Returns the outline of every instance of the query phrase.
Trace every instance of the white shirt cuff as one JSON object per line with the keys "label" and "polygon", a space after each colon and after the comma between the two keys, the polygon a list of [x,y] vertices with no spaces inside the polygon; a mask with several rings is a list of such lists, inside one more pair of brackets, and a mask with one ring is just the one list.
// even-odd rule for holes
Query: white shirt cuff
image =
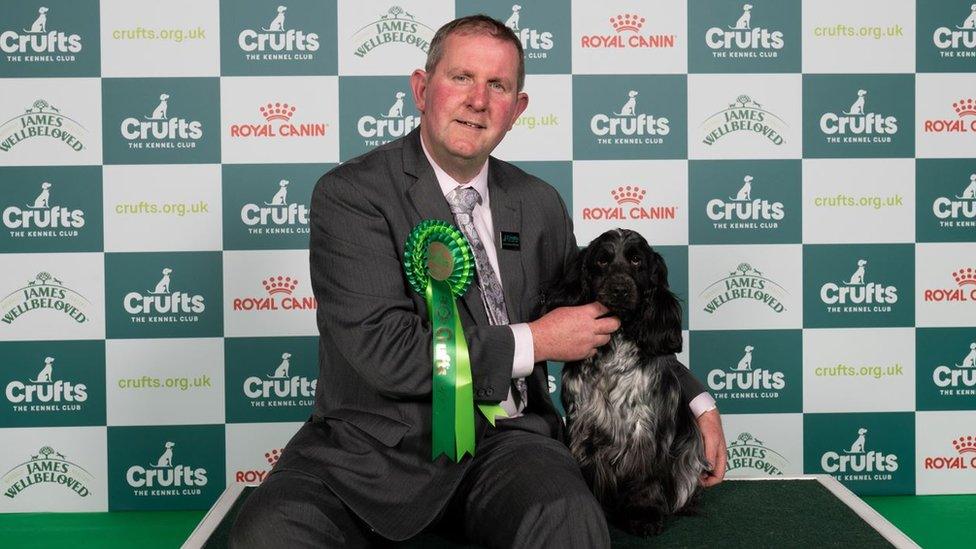
{"label": "white shirt cuff", "polygon": [[512,331],[514,339],[514,350],[512,370],[512,379],[523,378],[530,375],[534,367],[534,343],[531,331],[527,323],[509,325]]}
{"label": "white shirt cuff", "polygon": [[710,394],[706,392],[702,392],[691,401],[689,405],[693,414],[697,418],[706,412],[717,408],[716,402]]}

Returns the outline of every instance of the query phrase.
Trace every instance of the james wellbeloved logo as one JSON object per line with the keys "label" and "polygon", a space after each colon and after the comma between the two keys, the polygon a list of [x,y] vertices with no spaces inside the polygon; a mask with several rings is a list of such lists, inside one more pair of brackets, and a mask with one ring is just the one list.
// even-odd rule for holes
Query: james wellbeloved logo
{"label": "james wellbeloved logo", "polygon": [[710,284],[701,292],[700,296],[706,304],[703,308],[704,313],[714,314],[725,304],[739,300],[744,300],[761,304],[778,315],[786,310],[783,300],[788,292],[785,288],[775,281],[768,278],[760,271],[748,263],[741,263],[726,276]]}
{"label": "james wellbeloved logo", "polygon": [[91,4],[53,0],[41,5],[34,3],[16,3],[6,7],[4,22],[0,26],[0,76],[98,76],[99,56],[98,28],[99,22],[98,9],[92,9]]}
{"label": "james wellbeloved logo", "polygon": [[965,133],[976,132],[976,99],[970,97],[960,99],[951,103],[951,108],[955,115],[955,118],[934,119],[927,119],[923,121],[923,132],[928,133]]}
{"label": "james wellbeloved logo", "polygon": [[296,165],[223,165],[222,185],[224,249],[303,249],[308,247],[310,195],[317,179],[329,170],[332,165],[314,164]]}
{"label": "james wellbeloved logo", "polygon": [[910,157],[914,155],[914,134],[911,130],[914,119],[914,75],[803,75],[804,156],[820,157]]}
{"label": "james wellbeloved logo", "polygon": [[826,327],[909,326],[914,325],[914,305],[912,293],[914,289],[914,247],[910,245],[835,245],[804,246],[805,282],[804,316],[806,326]]}
{"label": "james wellbeloved logo", "polygon": [[955,242],[972,242],[976,235],[976,163],[965,160],[941,160],[919,159],[916,163],[917,196],[916,201],[916,217],[917,239],[924,242],[950,241]]}
{"label": "james wellbeloved logo", "polygon": [[266,338],[232,338],[225,341],[226,380],[225,385],[226,418],[228,422],[303,421],[307,418],[314,403],[318,374],[317,337],[270,337]]}
{"label": "james wellbeloved logo", "polygon": [[386,12],[381,14],[375,19],[355,32],[352,38],[355,45],[353,54],[357,57],[362,58],[366,57],[382,46],[389,45],[404,45],[408,47],[415,48],[426,54],[428,50],[435,31],[434,29],[422,22],[418,21],[416,17],[402,7],[395,5],[388,8]]}
{"label": "james wellbeloved logo", "polygon": [[952,450],[945,455],[924,456],[922,460],[922,467],[926,470],[972,470],[976,469],[976,438],[972,435],[967,435],[954,438],[948,446]]}
{"label": "james wellbeloved logo", "polygon": [[221,51],[221,70],[223,75],[295,75],[336,74],[336,24],[337,15],[335,3],[324,3],[311,0],[292,0],[285,4],[275,4],[259,0],[243,0],[236,2],[225,2],[220,5]]}
{"label": "james wellbeloved logo", "polygon": [[0,302],[0,312],[2,325],[9,325],[15,323],[23,314],[39,314],[43,311],[50,311],[68,316],[75,322],[80,324],[90,322],[90,310],[92,305],[86,297],[69,287],[56,276],[46,272],[39,272],[32,280],[28,280],[25,285],[7,294]]}
{"label": "james wellbeloved logo", "polygon": [[38,99],[30,105],[23,109],[23,113],[15,115],[0,125],[0,153],[7,153],[24,141],[38,139],[48,141],[59,141],[67,148],[79,152],[86,148],[87,130],[77,121],[66,115],[56,106],[43,99]]}
{"label": "james wellbeloved logo", "polygon": [[50,446],[42,446],[36,454],[32,454],[23,461],[2,475],[2,483],[0,487],[5,497],[14,499],[32,486],[45,484],[60,485],[73,497],[85,498],[91,495],[90,486],[94,480],[94,475],[80,465],[71,461],[63,454]]}
{"label": "james wellbeloved logo", "polygon": [[582,220],[586,221],[593,220],[642,220],[675,219],[678,205],[644,205],[646,190],[637,185],[622,185],[611,190],[609,196],[616,205],[609,207],[582,207]]}
{"label": "james wellbeloved logo", "polygon": [[298,279],[290,276],[274,275],[261,280],[261,284],[267,294],[266,296],[240,297],[233,298],[232,307],[233,311],[304,311],[316,309],[317,305],[314,296],[300,294],[310,290],[299,289],[299,295],[293,295],[301,284]]}
{"label": "james wellbeloved logo", "polygon": [[830,474],[857,494],[870,495],[915,493],[915,468],[911,465],[915,455],[915,426],[914,413],[893,413],[825,414],[804,414],[803,423],[805,473]]}
{"label": "james wellbeloved logo", "polygon": [[264,104],[256,109],[264,120],[261,124],[231,124],[229,128],[229,135],[233,138],[287,138],[320,137],[325,136],[327,129],[327,124],[323,122],[291,122],[299,107],[285,102],[276,101]]}
{"label": "james wellbeloved logo", "polygon": [[650,33],[643,28],[647,22],[647,18],[640,14],[634,13],[622,13],[610,17],[607,24],[608,34],[585,34],[580,36],[580,48],[591,49],[663,48],[669,49],[675,47],[676,35],[672,33]]}
{"label": "james wellbeloved logo", "polygon": [[708,117],[701,125],[703,132],[702,142],[708,146],[713,146],[720,140],[729,135],[737,133],[753,134],[761,137],[773,145],[780,146],[785,143],[784,133],[788,130],[788,126],[784,120],[777,115],[764,109],[762,105],[747,95],[740,95],[726,107]]}
{"label": "james wellbeloved logo", "polygon": [[0,252],[65,252],[102,251],[102,212],[101,167],[74,167],[26,168],[0,168],[0,178],[4,181],[5,191],[0,201]]}
{"label": "james wellbeloved logo", "polygon": [[686,76],[600,77],[576,76],[574,80],[574,149],[578,158],[597,159],[682,158],[687,149],[684,122],[687,116],[686,89]]}
{"label": "james wellbeloved logo", "polygon": [[725,0],[718,2],[689,4],[689,67],[692,72],[799,72],[800,14],[800,2],[795,0],[775,2],[756,0],[746,3]]}
{"label": "james wellbeloved logo", "polygon": [[727,446],[728,472],[736,471],[740,475],[752,475],[757,473],[769,476],[783,476],[785,468],[789,466],[789,460],[784,456],[750,433],[742,432]]}

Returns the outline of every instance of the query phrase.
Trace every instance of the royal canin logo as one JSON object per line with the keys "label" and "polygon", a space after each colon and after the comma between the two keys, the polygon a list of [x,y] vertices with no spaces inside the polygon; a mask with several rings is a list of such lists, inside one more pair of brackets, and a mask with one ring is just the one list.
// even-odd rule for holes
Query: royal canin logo
{"label": "royal canin logo", "polygon": [[956,119],[928,119],[923,122],[923,130],[927,133],[967,133],[976,132],[976,99],[972,98],[963,98],[952,103],[952,108],[956,115]]}
{"label": "royal canin logo", "polygon": [[956,288],[945,288],[925,289],[923,293],[923,299],[927,302],[969,302],[976,301],[976,269],[969,267],[965,267],[952,272],[952,277],[956,285]]}
{"label": "royal canin logo", "polygon": [[300,284],[299,279],[288,276],[277,275],[269,277],[261,282],[268,296],[258,297],[242,297],[234,298],[232,304],[234,311],[258,311],[299,310],[314,310],[317,306],[314,296],[292,296]]}
{"label": "royal canin logo", "polygon": [[258,110],[265,122],[257,124],[231,124],[230,129],[230,137],[237,138],[249,138],[253,137],[274,138],[307,137],[321,137],[326,135],[328,124],[321,122],[300,123],[296,124],[290,122],[298,109],[295,105],[291,105],[286,102],[269,102],[260,106]]}
{"label": "royal canin logo", "polygon": [[636,48],[675,48],[676,34],[642,34],[641,30],[647,19],[639,14],[625,13],[609,17],[609,24],[614,34],[584,34],[580,39],[580,48],[615,48],[619,49]]}
{"label": "royal canin logo", "polygon": [[[271,470],[270,468],[263,470],[239,470],[235,472],[235,481],[253,484],[262,482],[267,477]],[[284,449],[276,448],[265,453],[264,457],[271,467],[275,465],[280,457]]]}
{"label": "royal canin logo", "polygon": [[953,440],[951,445],[958,455],[942,456],[926,456],[923,460],[923,467],[927,470],[957,470],[976,469],[976,437],[969,435],[965,435]]}
{"label": "royal canin logo", "polygon": [[582,212],[582,220],[641,220],[676,219],[677,206],[651,206],[645,207],[641,205],[648,191],[636,185],[622,185],[611,190],[609,194],[617,205],[609,207],[583,207]]}

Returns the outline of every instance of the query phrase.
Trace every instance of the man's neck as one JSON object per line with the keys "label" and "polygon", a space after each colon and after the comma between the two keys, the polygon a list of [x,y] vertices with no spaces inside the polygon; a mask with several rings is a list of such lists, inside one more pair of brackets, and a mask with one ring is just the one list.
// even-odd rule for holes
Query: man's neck
{"label": "man's neck", "polygon": [[427,146],[427,140],[421,131],[421,138],[422,146],[428,155],[437,165],[442,170],[461,185],[465,185],[475,178],[481,171],[485,163],[472,161],[470,162],[458,161],[453,158],[440,158],[437,151],[432,149]]}

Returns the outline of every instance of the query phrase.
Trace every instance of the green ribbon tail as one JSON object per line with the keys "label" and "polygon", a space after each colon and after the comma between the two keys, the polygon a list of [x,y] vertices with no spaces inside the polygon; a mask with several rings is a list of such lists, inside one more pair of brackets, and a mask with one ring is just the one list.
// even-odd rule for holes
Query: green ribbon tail
{"label": "green ribbon tail", "polygon": [[454,323],[450,322],[451,310],[457,315],[453,297],[449,286],[443,282],[430,279],[426,288],[425,297],[430,317],[433,335],[432,340],[433,373],[432,380],[432,460],[443,454],[453,461],[457,461],[455,435],[456,380]]}
{"label": "green ribbon tail", "polygon": [[508,415],[500,404],[478,404],[478,407],[482,414],[489,422],[494,427],[496,418],[507,418]]}
{"label": "green ribbon tail", "polygon": [[455,300],[451,299],[455,327],[456,378],[455,421],[455,428],[457,456],[458,462],[466,453],[475,456],[475,434],[473,384],[470,359],[463,330],[457,310]]}

